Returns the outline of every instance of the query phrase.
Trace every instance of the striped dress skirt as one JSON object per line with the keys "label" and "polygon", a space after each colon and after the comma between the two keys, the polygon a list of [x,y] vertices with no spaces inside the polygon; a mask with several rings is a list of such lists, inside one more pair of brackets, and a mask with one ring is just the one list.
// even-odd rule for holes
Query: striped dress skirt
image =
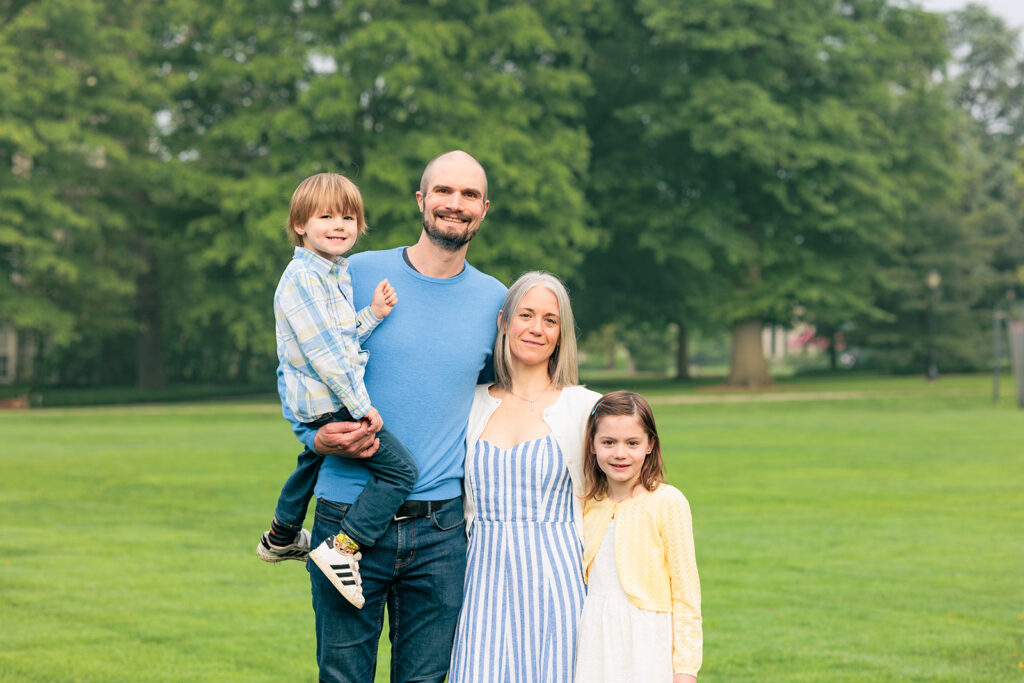
{"label": "striped dress skirt", "polygon": [[573,681],[577,631],[585,592],[581,566],[582,548],[572,521],[572,488],[565,460],[552,435],[502,450],[482,440],[467,458],[467,478],[478,507],[469,540],[464,601],[455,637],[449,680],[453,683],[568,683]]}

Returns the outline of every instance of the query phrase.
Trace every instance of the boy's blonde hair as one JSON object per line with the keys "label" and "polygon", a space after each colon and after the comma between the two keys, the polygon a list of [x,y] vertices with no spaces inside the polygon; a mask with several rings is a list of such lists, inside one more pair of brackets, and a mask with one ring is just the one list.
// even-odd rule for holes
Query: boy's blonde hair
{"label": "boy's blonde hair", "polygon": [[359,191],[355,184],[347,178],[337,173],[324,172],[311,176],[300,183],[291,197],[289,217],[286,230],[291,242],[296,246],[303,246],[303,237],[294,230],[295,225],[304,226],[315,212],[322,210],[356,216],[359,236],[364,235],[369,230],[365,222],[363,202]]}

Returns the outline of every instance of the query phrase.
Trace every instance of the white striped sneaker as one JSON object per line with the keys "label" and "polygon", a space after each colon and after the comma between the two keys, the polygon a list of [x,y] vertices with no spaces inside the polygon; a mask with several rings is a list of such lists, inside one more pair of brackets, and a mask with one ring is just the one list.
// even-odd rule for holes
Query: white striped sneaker
{"label": "white striped sneaker", "polygon": [[315,549],[310,552],[309,557],[339,591],[343,597],[357,608],[361,609],[365,601],[362,593],[358,561],[362,558],[360,553],[350,554],[342,553],[334,547],[334,536],[329,536]]}
{"label": "white striped sneaker", "polygon": [[310,546],[310,532],[305,529],[300,529],[291,543],[284,546],[277,546],[269,541],[269,531],[264,532],[257,547],[257,554],[260,559],[267,562],[278,562],[291,559],[305,561],[309,554]]}

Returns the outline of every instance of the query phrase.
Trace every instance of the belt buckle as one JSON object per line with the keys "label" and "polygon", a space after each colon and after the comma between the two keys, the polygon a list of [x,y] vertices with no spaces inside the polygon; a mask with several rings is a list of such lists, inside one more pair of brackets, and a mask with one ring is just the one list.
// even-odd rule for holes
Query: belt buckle
{"label": "belt buckle", "polygon": [[396,513],[393,517],[393,521],[396,522],[415,518],[415,515],[411,514],[400,514],[402,507],[405,507],[405,504],[403,504]]}

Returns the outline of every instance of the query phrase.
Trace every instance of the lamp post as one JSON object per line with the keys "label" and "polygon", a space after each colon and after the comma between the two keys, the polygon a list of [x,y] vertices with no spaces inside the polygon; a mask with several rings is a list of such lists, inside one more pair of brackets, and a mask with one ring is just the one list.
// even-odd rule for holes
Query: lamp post
{"label": "lamp post", "polygon": [[993,402],[998,404],[1000,395],[999,382],[1001,354],[1000,340],[1000,336],[1002,332],[1003,320],[1005,316],[1004,312],[997,307],[993,312]]}
{"label": "lamp post", "polygon": [[932,268],[927,274],[925,280],[925,284],[930,291],[928,313],[929,341],[929,362],[927,376],[928,381],[934,381],[938,379],[938,372],[936,362],[935,344],[936,336],[936,328],[935,309],[937,293],[939,287],[941,283],[941,277],[939,273],[936,269]]}

